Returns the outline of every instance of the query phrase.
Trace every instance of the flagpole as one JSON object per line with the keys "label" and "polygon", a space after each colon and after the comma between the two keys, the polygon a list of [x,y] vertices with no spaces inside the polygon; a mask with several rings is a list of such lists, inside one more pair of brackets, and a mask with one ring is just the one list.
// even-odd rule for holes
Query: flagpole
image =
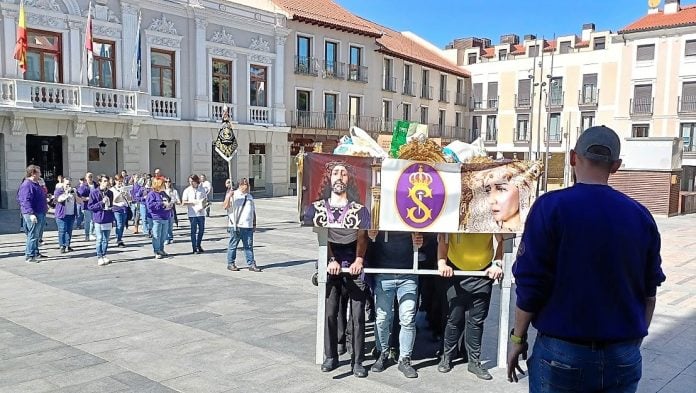
{"label": "flagpole", "polygon": [[139,10],[138,17],[138,21],[136,35],[136,41],[133,53],[133,58],[131,70],[132,76],[131,74],[129,90],[133,90],[134,84],[134,79],[138,79],[138,69],[137,71],[138,65],[137,66],[138,58],[138,53],[140,50],[140,43],[141,39],[140,35],[142,14]]}

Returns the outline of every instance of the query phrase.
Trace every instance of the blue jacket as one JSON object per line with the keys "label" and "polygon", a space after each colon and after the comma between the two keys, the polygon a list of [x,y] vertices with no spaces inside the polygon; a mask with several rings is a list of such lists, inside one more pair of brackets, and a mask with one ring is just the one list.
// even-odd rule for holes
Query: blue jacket
{"label": "blue jacket", "polygon": [[[88,205],[88,209],[93,212],[93,222],[100,224],[105,224],[114,222],[114,216],[113,211],[109,210],[104,210],[105,207],[102,201],[103,199],[102,192],[100,189],[96,188],[91,191],[89,195]],[[113,203],[113,193],[109,190],[105,190],[103,192]]]}
{"label": "blue jacket", "polygon": [[39,184],[27,179],[25,179],[18,190],[17,201],[20,206],[21,212],[23,214],[44,214],[48,211],[47,198],[46,194],[42,187]]}
{"label": "blue jacket", "polygon": [[171,216],[171,209],[164,209],[164,203],[165,201],[163,197],[160,193],[153,190],[148,193],[145,201],[147,208],[151,215],[153,220],[168,220]]}
{"label": "blue jacket", "polygon": [[66,214],[66,204],[71,203],[73,204],[73,215],[77,215],[77,203],[74,198],[71,200],[69,199],[63,202],[58,202],[58,198],[65,193],[64,188],[57,188],[54,193],[54,197],[56,201],[55,212],[55,218],[61,219],[65,218]]}

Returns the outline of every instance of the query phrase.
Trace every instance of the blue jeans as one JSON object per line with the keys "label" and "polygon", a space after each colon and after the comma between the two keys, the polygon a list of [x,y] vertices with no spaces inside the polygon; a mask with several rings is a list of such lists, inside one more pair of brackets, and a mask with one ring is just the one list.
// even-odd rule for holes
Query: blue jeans
{"label": "blue jeans", "polygon": [[96,224],[93,221],[93,213],[91,210],[85,209],[84,212],[84,221],[83,219],[84,227],[84,233],[86,238],[95,235],[96,228]]}
{"label": "blue jeans", "polygon": [[377,337],[381,346],[380,350],[384,353],[389,347],[389,340],[394,312],[394,299],[395,295],[398,302],[399,319],[401,328],[399,336],[400,352],[400,360],[411,356],[415,340],[416,330],[415,318],[417,309],[417,293],[418,279],[417,275],[397,274],[376,274],[375,279],[375,291],[376,323]]}
{"label": "blue jeans", "polygon": [[174,220],[173,216],[169,219],[167,235],[167,240],[172,241],[173,241],[173,230]]}
{"label": "blue jeans", "polygon": [[73,228],[73,224],[75,220],[75,215],[67,215],[63,218],[56,218],[56,222],[58,230],[58,241],[60,247],[69,247],[71,242],[72,232]]}
{"label": "blue jeans", "polygon": [[227,259],[228,265],[235,263],[237,247],[240,241],[242,241],[247,263],[250,266],[254,264],[253,245],[253,228],[239,228],[236,232],[232,227],[230,234],[230,238],[227,253]]}
{"label": "blue jeans", "polygon": [[108,249],[108,244],[112,227],[112,223],[105,223],[101,224],[97,223],[92,223],[96,233],[96,252],[98,258],[105,257]]}
{"label": "blue jeans", "polygon": [[164,252],[164,246],[167,235],[169,224],[169,220],[153,220],[152,237],[152,242],[153,250],[155,254],[162,252]]}
{"label": "blue jeans", "polygon": [[189,217],[190,225],[190,235],[193,251],[197,251],[201,244],[205,228],[205,217],[201,216],[197,216],[195,217]]}
{"label": "blue jeans", "polygon": [[527,362],[529,370],[529,388],[531,393],[552,392],[577,392],[600,391],[607,393],[635,393],[642,374],[642,359],[640,351],[641,340],[631,340],[599,348],[575,344],[540,334],[536,338],[532,354]]}
{"label": "blue jeans", "polygon": [[77,211],[75,215],[75,221],[73,227],[74,228],[78,228],[82,225],[84,217],[84,215],[83,208],[81,204],[77,204]]}
{"label": "blue jeans", "polygon": [[139,204],[140,211],[141,229],[141,231],[145,234],[147,234],[151,232],[153,227],[153,221],[151,217],[147,217],[147,207],[144,201]]}
{"label": "blue jeans", "polygon": [[25,258],[37,257],[39,254],[39,243],[45,222],[45,214],[36,214],[37,222],[32,224],[29,214],[23,214],[24,226],[27,237],[25,251]]}
{"label": "blue jeans", "polygon": [[116,222],[116,236],[117,242],[121,242],[125,228],[127,224],[127,211],[114,211],[114,215]]}

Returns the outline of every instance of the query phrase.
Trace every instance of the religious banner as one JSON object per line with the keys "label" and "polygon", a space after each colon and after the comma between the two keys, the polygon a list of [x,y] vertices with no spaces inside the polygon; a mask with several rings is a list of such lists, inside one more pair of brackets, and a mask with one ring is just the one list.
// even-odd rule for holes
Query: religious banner
{"label": "religious banner", "polygon": [[457,232],[459,227],[459,210],[461,195],[461,173],[459,164],[439,163],[429,163],[395,159],[386,159],[382,161],[381,172],[381,206],[379,218],[379,229],[396,231],[443,232]]}
{"label": "religious banner", "polygon": [[306,153],[302,161],[302,193],[300,207],[300,221],[306,226],[353,229],[369,229],[371,224],[370,207],[371,209],[372,164],[374,159],[367,157],[343,156],[318,153]]}
{"label": "religious banner", "polygon": [[229,110],[225,105],[223,112],[223,121],[222,126],[214,143],[215,150],[225,161],[230,162],[236,153],[238,147],[238,143],[235,136],[231,125],[229,121]]}

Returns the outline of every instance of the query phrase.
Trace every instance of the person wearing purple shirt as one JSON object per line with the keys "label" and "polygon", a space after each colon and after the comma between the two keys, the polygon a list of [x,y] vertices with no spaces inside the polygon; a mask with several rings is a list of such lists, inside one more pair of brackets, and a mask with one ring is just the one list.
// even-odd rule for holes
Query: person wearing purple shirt
{"label": "person wearing purple shirt", "polygon": [[45,224],[45,216],[48,209],[45,190],[39,184],[39,180],[41,176],[41,170],[39,166],[33,165],[29,165],[26,169],[26,177],[18,190],[17,199],[23,217],[27,238],[25,252],[26,262],[35,263],[39,262],[37,258],[42,256],[39,252],[39,240]]}
{"label": "person wearing purple shirt", "polygon": [[142,200],[141,199],[141,187],[142,189],[141,179],[138,174],[134,174],[132,178],[131,201],[131,208],[133,216],[133,227],[134,225],[133,233],[138,235],[139,231],[138,228],[142,217],[140,213]]}
{"label": "person wearing purple shirt", "polygon": [[94,225],[96,234],[96,244],[97,262],[98,266],[103,266],[111,262],[106,256],[112,224],[114,221],[114,214],[112,210],[114,199],[113,193],[109,188],[109,178],[105,175],[99,175],[99,186],[90,192],[88,203],[88,209],[92,212]]}
{"label": "person wearing purple shirt", "polygon": [[160,177],[152,179],[152,189],[147,195],[145,203],[152,217],[153,222],[152,233],[152,244],[154,253],[157,260],[169,255],[164,250],[165,242],[168,236],[169,220],[171,216],[171,210],[173,203],[168,195],[164,191],[164,178]]}
{"label": "person wearing purple shirt", "polygon": [[78,210],[78,204],[82,204],[82,199],[76,195],[76,190],[71,187],[71,178],[65,177],[60,187],[56,187],[54,195],[56,199],[55,218],[58,229],[58,240],[61,253],[74,251],[70,246],[71,242],[73,226]]}
{"label": "person wearing purple shirt", "polygon": [[123,240],[124,229],[127,224],[127,209],[129,209],[127,195],[127,191],[125,191],[123,177],[117,174],[114,178],[115,183],[111,190],[114,196],[114,201],[113,210],[116,223],[116,237],[118,247],[125,247]]}
{"label": "person wearing purple shirt", "polygon": [[88,202],[91,192],[98,187],[98,183],[94,182],[92,173],[89,172],[85,174],[85,182],[78,187],[77,191],[77,195],[83,199],[83,220],[85,239],[86,241],[95,240],[95,229],[93,223],[93,212],[88,207]]}

